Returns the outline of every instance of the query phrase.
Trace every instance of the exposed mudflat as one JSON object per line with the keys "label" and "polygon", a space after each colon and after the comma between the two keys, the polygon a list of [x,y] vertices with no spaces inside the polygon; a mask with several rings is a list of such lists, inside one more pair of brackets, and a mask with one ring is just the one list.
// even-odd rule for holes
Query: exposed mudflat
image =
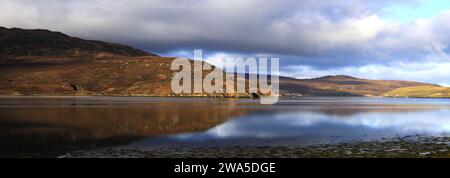
{"label": "exposed mudflat", "polygon": [[358,141],[349,143],[327,144],[323,144],[301,147],[275,146],[276,147],[214,147],[192,148],[173,148],[146,150],[122,149],[108,148],[90,151],[79,151],[66,154],[59,157],[64,158],[89,158],[93,157],[98,158],[450,158],[450,137],[445,134],[442,136],[412,136],[390,139],[367,141]]}

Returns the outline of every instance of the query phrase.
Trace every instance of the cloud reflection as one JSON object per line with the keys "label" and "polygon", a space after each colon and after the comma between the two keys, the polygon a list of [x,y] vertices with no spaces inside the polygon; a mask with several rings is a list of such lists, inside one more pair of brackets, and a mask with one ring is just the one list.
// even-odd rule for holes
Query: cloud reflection
{"label": "cloud reflection", "polygon": [[256,115],[230,121],[211,129],[205,133],[211,137],[225,138],[236,137],[254,137],[259,138],[282,137],[287,137],[312,134],[316,132],[329,132],[338,135],[343,133],[353,135],[365,134],[365,131],[369,132],[374,130],[385,131],[400,134],[425,133],[437,133],[450,131],[450,109],[434,109],[432,110],[413,112],[385,112],[361,113],[348,116],[329,115],[318,112],[303,112],[275,113],[267,115]]}

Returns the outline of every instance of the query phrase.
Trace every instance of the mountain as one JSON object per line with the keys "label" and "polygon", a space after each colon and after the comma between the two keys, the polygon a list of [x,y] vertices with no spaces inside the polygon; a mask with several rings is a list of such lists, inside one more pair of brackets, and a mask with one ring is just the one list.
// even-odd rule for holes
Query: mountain
{"label": "mountain", "polygon": [[422,98],[450,98],[450,89],[449,87],[429,86],[419,86],[417,87],[407,87],[396,89],[392,91],[383,94],[383,96],[388,97],[401,97]]}
{"label": "mountain", "polygon": [[143,56],[156,56],[156,55],[124,45],[99,41],[85,40],[67,35],[59,32],[54,32],[47,30],[35,29],[37,30],[27,30],[16,28],[7,29],[9,28],[0,27],[0,56],[58,56],[87,57],[118,56],[126,56],[130,57]]}
{"label": "mountain", "polygon": [[318,78],[308,79],[298,79],[283,77],[280,78],[280,85],[281,93],[285,95],[292,95],[315,96],[379,96],[387,92],[391,91],[395,89],[404,87],[423,86],[439,86],[432,84],[407,81],[383,80],[373,80],[361,79],[349,76],[341,75],[335,76],[327,76]]}
{"label": "mountain", "polygon": [[0,27],[0,64],[5,65],[12,65],[48,63],[56,63],[67,62],[73,60],[80,60],[80,58],[122,57],[156,56],[158,56],[144,51],[120,44],[110,43],[100,41],[86,40],[69,36],[59,32],[54,32],[47,30],[35,29],[37,30],[28,30],[16,28],[11,28],[11,29]]}
{"label": "mountain", "polygon": [[[174,58],[163,57],[124,45],[98,41],[86,40],[47,30],[30,30],[14,28],[9,29],[0,27],[0,94],[5,95],[117,95],[136,96],[180,96],[172,94],[171,81],[175,73],[169,69]],[[377,96],[398,88],[417,86],[438,86],[431,84],[403,81],[369,80],[339,75],[341,76],[328,76],[311,79],[297,79],[285,77],[280,77],[280,87],[282,95],[325,96]],[[207,94],[201,93],[194,96],[235,97],[250,97],[254,94]]]}
{"label": "mountain", "polygon": [[[171,81],[175,71],[169,69],[174,58],[163,57],[124,45],[82,39],[68,36],[62,33],[45,30],[32,30],[0,28],[0,94],[7,95],[114,95],[165,96],[174,96],[171,89]],[[209,95],[201,93],[194,95],[205,96],[234,97],[248,97],[248,94],[213,94]]]}

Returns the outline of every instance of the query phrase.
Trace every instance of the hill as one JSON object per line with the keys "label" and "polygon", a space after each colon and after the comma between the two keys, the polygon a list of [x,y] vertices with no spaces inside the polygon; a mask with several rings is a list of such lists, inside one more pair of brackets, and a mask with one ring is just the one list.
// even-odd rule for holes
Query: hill
{"label": "hill", "polygon": [[59,32],[54,32],[47,30],[38,29],[32,30],[28,30],[16,28],[11,28],[11,29],[0,27],[0,64],[7,65],[46,63],[56,63],[69,60],[75,60],[78,58],[90,58],[113,57],[128,57],[151,56],[158,56],[153,54],[124,45],[99,41],[87,40],[69,36]]}
{"label": "hill", "polygon": [[392,91],[383,94],[383,96],[388,97],[401,97],[422,98],[450,98],[450,88],[448,87],[428,86],[418,86],[416,87],[408,87],[396,89]]}
{"label": "hill", "polygon": [[[45,30],[32,30],[0,28],[0,94],[5,95],[98,95],[143,96],[175,96],[171,89],[171,79],[175,72],[170,69],[171,62],[175,59],[163,57],[124,45],[98,41],[86,40],[68,36],[62,33]],[[236,94],[217,94],[208,95],[202,93],[194,95],[205,96],[236,97]],[[242,97],[250,96],[242,93]]]}
{"label": "hill", "polygon": [[362,79],[349,76],[341,75],[335,76],[327,76],[318,78],[308,79],[298,79],[283,77],[280,78],[280,87],[282,90],[282,94],[287,95],[319,96],[379,96],[387,92],[391,91],[395,89],[404,87],[421,86],[439,86],[432,84],[415,82],[407,81],[385,80],[374,80]]}

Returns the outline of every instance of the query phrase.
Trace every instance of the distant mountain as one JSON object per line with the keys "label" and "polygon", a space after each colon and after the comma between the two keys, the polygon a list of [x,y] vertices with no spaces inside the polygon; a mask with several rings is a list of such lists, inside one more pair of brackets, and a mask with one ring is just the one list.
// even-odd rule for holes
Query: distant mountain
{"label": "distant mountain", "polygon": [[392,91],[383,94],[383,96],[388,97],[400,97],[421,98],[450,98],[450,88],[446,87],[430,86],[418,86],[416,87],[407,87],[396,89]]}
{"label": "distant mountain", "polygon": [[432,84],[407,81],[383,80],[373,80],[361,79],[349,76],[341,75],[335,76],[327,76],[318,78],[308,79],[298,79],[283,77],[280,78],[280,87],[282,91],[281,93],[285,95],[292,95],[315,96],[379,96],[387,92],[391,91],[395,89],[404,87],[421,86],[439,86]]}
{"label": "distant mountain", "polygon": [[[14,28],[9,29],[0,27],[0,94],[7,95],[120,95],[165,96],[179,96],[172,93],[171,82],[174,71],[170,70],[171,63],[174,58],[163,57],[124,45],[99,41],[85,40],[60,33],[46,30],[29,30]],[[370,80],[360,79],[348,76],[327,76],[319,78],[303,80],[285,77],[280,77],[280,87],[282,95],[323,96],[378,96],[398,88],[417,86],[438,86],[431,84],[403,81]],[[236,97],[249,97],[253,94],[214,94],[210,95],[201,93],[195,96]]]}

